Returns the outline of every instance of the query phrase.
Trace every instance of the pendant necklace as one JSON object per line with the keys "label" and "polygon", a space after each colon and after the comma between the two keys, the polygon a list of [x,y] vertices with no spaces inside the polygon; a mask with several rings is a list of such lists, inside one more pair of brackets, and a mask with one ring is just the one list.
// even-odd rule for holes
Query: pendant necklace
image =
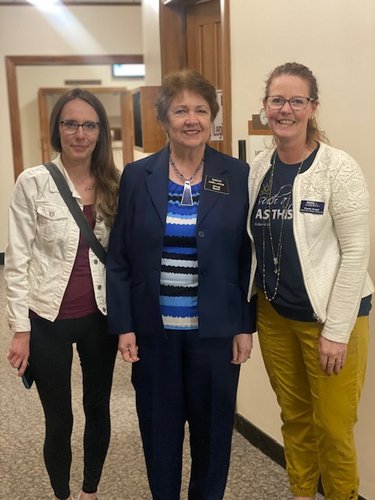
{"label": "pendant necklace", "polygon": [[177,176],[181,178],[184,183],[183,193],[182,195],[180,204],[186,206],[193,206],[193,201],[191,187],[191,182],[202,168],[204,159],[200,163],[193,173],[191,177],[187,179],[182,174],[177,168],[170,154],[169,159],[169,164],[172,168]]}
{"label": "pendant necklace", "polygon": [[275,151],[271,167],[271,171],[269,185],[268,210],[269,212],[269,221],[267,225],[272,256],[273,269],[276,276],[276,283],[272,295],[268,295],[266,284],[266,264],[265,262],[266,248],[265,225],[263,225],[262,232],[262,273],[263,289],[266,299],[270,302],[274,300],[278,291],[280,279],[281,267],[281,261],[283,245],[283,232],[285,220],[287,219],[288,215],[289,206],[292,200],[292,194],[294,182],[297,177],[300,173],[303,165],[306,158],[303,159],[299,166],[297,171],[287,199],[284,205],[283,213],[281,218],[280,231],[277,245],[274,244],[271,225],[271,203],[273,183],[277,151]]}

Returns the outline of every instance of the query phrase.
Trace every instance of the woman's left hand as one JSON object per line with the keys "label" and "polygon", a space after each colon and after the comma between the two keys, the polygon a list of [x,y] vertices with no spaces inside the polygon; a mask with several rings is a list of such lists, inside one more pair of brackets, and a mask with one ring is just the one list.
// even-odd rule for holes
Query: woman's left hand
{"label": "woman's left hand", "polygon": [[321,369],[329,375],[333,373],[338,374],[345,364],[347,351],[347,344],[338,342],[332,341],[321,336],[319,342],[319,353]]}
{"label": "woman's left hand", "polygon": [[233,354],[231,363],[236,364],[240,364],[246,362],[250,357],[251,352],[253,344],[252,334],[243,333],[233,336],[232,352]]}

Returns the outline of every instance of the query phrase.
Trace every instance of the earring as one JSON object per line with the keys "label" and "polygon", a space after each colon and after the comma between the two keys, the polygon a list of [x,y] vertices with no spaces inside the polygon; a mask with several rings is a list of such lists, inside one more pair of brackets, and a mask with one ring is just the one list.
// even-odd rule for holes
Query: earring
{"label": "earring", "polygon": [[265,109],[263,108],[262,108],[259,113],[259,115],[260,123],[264,126],[266,126],[268,124],[268,120]]}

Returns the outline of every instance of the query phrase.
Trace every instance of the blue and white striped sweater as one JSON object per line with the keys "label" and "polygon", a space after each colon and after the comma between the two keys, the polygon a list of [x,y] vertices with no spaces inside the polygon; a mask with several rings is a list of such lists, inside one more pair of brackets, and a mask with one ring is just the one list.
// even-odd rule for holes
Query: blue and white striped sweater
{"label": "blue and white striped sweater", "polygon": [[198,277],[198,267],[196,241],[196,224],[201,184],[192,186],[193,205],[187,206],[180,203],[184,187],[169,180],[168,193],[168,205],[161,270],[161,276],[160,305],[163,322],[165,329],[178,330],[198,330],[198,314],[197,299]]}

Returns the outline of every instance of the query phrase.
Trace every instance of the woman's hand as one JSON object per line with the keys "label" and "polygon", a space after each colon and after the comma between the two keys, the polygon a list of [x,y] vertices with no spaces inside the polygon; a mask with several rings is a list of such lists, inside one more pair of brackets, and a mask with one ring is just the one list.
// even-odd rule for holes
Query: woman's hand
{"label": "woman's hand", "polygon": [[333,373],[338,374],[345,364],[347,351],[347,344],[333,341],[327,339],[321,336],[319,342],[319,353],[321,369],[329,375]]}
{"label": "woman's hand", "polygon": [[246,362],[250,358],[250,354],[252,349],[253,343],[252,334],[243,333],[233,336],[232,352],[233,354],[231,363],[236,364],[240,364]]}
{"label": "woman's hand", "polygon": [[13,337],[9,347],[7,358],[11,366],[15,368],[19,369],[18,376],[22,376],[27,366],[30,352],[29,348],[30,342],[30,332],[16,332]]}
{"label": "woman's hand", "polygon": [[138,347],[136,344],[136,337],[134,332],[130,332],[128,333],[120,334],[118,342],[118,349],[120,352],[124,361],[132,363],[139,361],[138,352]]}

